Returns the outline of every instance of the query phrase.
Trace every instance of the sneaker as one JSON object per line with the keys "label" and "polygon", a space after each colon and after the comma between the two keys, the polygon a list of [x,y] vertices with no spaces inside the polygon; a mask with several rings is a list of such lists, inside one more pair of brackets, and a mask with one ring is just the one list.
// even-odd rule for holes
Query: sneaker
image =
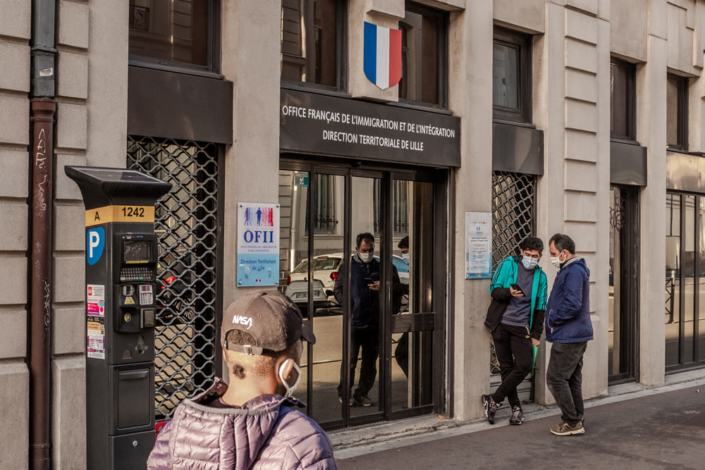
{"label": "sneaker", "polygon": [[521,407],[517,406],[512,406],[512,415],[510,419],[509,420],[510,425],[522,425],[524,421],[523,411],[522,411]]}
{"label": "sneaker", "polygon": [[[349,405],[352,406],[353,406],[355,402],[354,398],[351,397],[349,400]],[[342,396],[339,396],[339,402],[342,403],[343,403],[343,399]]]}
{"label": "sneaker", "polygon": [[482,395],[481,397],[482,403],[485,409],[485,415],[488,420],[490,424],[495,424],[495,416],[496,412],[499,407],[493,399],[491,395]]}
{"label": "sneaker", "polygon": [[373,402],[369,397],[365,396],[360,396],[355,398],[355,402],[356,401],[358,405],[365,407],[369,407],[373,405]]}
{"label": "sneaker", "polygon": [[550,430],[551,433],[558,436],[566,436],[584,434],[585,430],[581,421],[577,424],[573,426],[567,423],[562,423],[551,427]]}

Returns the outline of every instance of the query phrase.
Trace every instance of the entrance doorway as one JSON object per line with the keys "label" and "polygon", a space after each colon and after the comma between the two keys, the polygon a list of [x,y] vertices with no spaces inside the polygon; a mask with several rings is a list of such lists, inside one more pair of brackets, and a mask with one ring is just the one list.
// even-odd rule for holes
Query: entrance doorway
{"label": "entrance doorway", "polygon": [[666,203],[666,274],[665,337],[666,371],[670,372],[693,367],[702,367],[705,363],[705,201],[705,197],[679,193],[668,193]]}
{"label": "entrance doorway", "polygon": [[616,185],[611,187],[610,210],[609,311],[608,340],[608,375],[610,384],[616,384],[635,380],[637,368],[638,320],[638,311],[639,257],[638,188]]}
{"label": "entrance doorway", "polygon": [[[445,390],[444,343],[446,272],[446,171],[419,171],[398,168],[281,160],[279,176],[281,220],[280,290],[296,303],[317,337],[317,343],[307,347],[302,359],[302,380],[297,395],[308,403],[308,414],[328,430],[435,412],[443,414]],[[373,253],[370,261],[356,254],[358,245]]]}

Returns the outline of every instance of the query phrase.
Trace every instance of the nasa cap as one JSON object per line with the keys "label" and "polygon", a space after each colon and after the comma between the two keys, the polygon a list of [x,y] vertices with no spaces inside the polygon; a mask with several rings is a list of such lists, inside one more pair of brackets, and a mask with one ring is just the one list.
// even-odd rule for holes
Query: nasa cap
{"label": "nasa cap", "polygon": [[[265,351],[278,352],[286,349],[302,338],[311,344],[315,344],[316,340],[312,331],[304,322],[303,316],[297,306],[286,296],[276,291],[259,291],[250,293],[238,299],[230,305],[224,313],[221,328],[221,341],[225,349],[249,355],[261,355]],[[254,345],[229,344],[226,339],[228,331],[241,330],[252,336]]]}

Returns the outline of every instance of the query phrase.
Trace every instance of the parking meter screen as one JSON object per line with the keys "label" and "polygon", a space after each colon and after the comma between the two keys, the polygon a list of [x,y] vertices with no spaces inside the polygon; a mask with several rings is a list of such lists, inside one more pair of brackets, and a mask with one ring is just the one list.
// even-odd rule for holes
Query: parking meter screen
{"label": "parking meter screen", "polygon": [[147,241],[127,241],[124,245],[124,262],[130,264],[134,264],[149,263],[151,259],[151,242]]}

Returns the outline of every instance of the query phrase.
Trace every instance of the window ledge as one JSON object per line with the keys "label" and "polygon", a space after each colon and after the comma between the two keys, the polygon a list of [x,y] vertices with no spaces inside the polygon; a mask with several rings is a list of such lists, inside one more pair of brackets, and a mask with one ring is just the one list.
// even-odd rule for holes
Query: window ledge
{"label": "window ledge", "polygon": [[514,121],[498,119],[493,119],[493,123],[501,124],[506,125],[510,125],[514,126],[527,128],[536,129],[536,126],[530,123],[518,121]]}
{"label": "window ledge", "polygon": [[694,152],[690,152],[686,150],[669,148],[667,146],[667,154],[669,153],[687,155],[700,157],[704,155],[701,153]]}
{"label": "window ledge", "polygon": [[313,84],[305,84],[302,82],[294,82],[286,80],[280,80],[280,87],[283,89],[313,93],[330,96],[344,98],[352,98],[349,94],[334,88]]}
{"label": "window ledge", "polygon": [[640,146],[640,144],[638,141],[629,139],[625,139],[617,137],[611,137],[611,142],[619,143],[622,144]]}
{"label": "window ledge", "polygon": [[167,61],[161,62],[154,62],[130,57],[128,64],[130,66],[151,69],[166,72],[177,73],[198,76],[204,78],[223,80],[225,78],[223,75],[205,70],[201,70],[196,68],[192,68],[187,64],[181,65],[175,62],[164,63]]}

